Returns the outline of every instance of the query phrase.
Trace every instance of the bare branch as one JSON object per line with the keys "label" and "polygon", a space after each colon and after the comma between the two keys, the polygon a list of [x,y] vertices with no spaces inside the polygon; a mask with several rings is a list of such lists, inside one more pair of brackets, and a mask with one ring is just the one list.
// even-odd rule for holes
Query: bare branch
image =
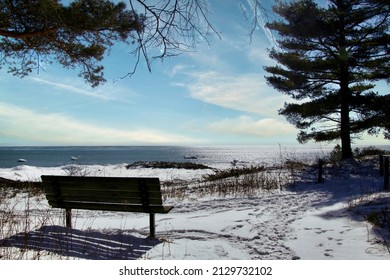
{"label": "bare branch", "polygon": [[193,51],[198,43],[203,42],[210,44],[209,39],[211,35],[217,35],[220,39],[220,35],[210,21],[210,10],[205,0],[170,0],[160,1],[154,4],[148,4],[143,0],[129,0],[129,5],[134,12],[141,13],[145,18],[144,29],[137,34],[136,48],[133,52],[136,58],[136,62],[133,70],[121,78],[123,78],[134,75],[142,57],[145,61],[148,69],[150,72],[152,60],[165,58],[179,55],[185,52]]}
{"label": "bare branch", "polygon": [[250,15],[246,12],[246,8],[241,4],[240,3],[240,7],[244,15],[244,16],[247,21],[251,20],[251,26],[249,34],[250,42],[251,44],[255,31],[259,29],[259,28],[263,29],[266,34],[266,35],[270,41],[271,41],[276,45],[277,45],[276,41],[271,31],[265,26],[268,21],[269,23],[269,19],[268,15],[269,13],[266,9],[260,2],[260,0],[247,0],[247,2],[251,11],[251,15]]}

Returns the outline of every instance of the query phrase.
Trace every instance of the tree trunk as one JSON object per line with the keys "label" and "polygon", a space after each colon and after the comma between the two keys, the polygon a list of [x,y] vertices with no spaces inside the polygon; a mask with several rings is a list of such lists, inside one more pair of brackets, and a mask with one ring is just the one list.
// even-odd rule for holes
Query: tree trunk
{"label": "tree trunk", "polygon": [[[348,96],[344,97],[341,97],[342,101],[341,102],[341,115],[340,136],[341,138],[342,160],[353,158],[353,156],[351,144],[350,127],[349,108]],[[343,99],[347,99],[348,100],[343,100]],[[343,93],[340,94],[343,95]]]}
{"label": "tree trunk", "polygon": [[349,87],[349,54],[346,47],[346,34],[345,27],[346,29],[345,17],[347,9],[343,0],[337,0],[336,4],[340,12],[339,15],[339,47],[339,69],[340,87],[339,94],[341,111],[340,116],[340,133],[342,154],[341,157],[342,160],[353,158],[351,143],[351,139],[350,132],[351,134],[350,123],[350,107],[351,95]]}
{"label": "tree trunk", "polygon": [[340,89],[339,94],[341,106],[340,121],[340,133],[342,154],[341,157],[342,160],[353,158],[351,143],[350,126],[350,116],[349,118],[350,110],[350,92],[348,78],[349,75],[348,68],[342,65],[341,69],[340,82]]}

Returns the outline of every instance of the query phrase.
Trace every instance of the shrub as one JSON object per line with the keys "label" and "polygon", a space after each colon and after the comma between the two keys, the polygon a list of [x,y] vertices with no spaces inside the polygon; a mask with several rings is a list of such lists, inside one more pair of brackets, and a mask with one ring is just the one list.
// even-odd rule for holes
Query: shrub
{"label": "shrub", "polygon": [[9,180],[11,179],[0,178],[0,193],[1,197],[5,197],[9,198],[14,196],[19,193],[25,192],[33,196],[43,194],[43,190],[41,182],[19,181]]}
{"label": "shrub", "polygon": [[154,168],[169,169],[173,168],[178,169],[189,169],[193,170],[202,169],[210,169],[210,167],[206,166],[206,165],[188,162],[176,162],[156,161],[150,161],[152,162],[146,161],[139,161],[127,165],[126,168],[128,169],[140,167],[147,168]]}
{"label": "shrub", "polygon": [[355,157],[360,158],[367,156],[381,155],[390,154],[390,152],[388,151],[383,150],[373,146],[368,146],[370,147],[356,148],[354,149],[354,153]]}
{"label": "shrub", "polygon": [[338,144],[337,144],[330,153],[329,156],[329,160],[331,164],[336,166],[337,165],[340,163],[342,156],[342,150],[340,145]]}
{"label": "shrub", "polygon": [[252,174],[260,172],[265,171],[265,167],[263,166],[253,166],[247,167],[245,166],[240,168],[236,167],[224,170],[216,170],[214,174],[210,174],[204,175],[204,179],[207,181],[212,181],[224,179],[226,178],[237,177],[244,175]]}
{"label": "shrub", "polygon": [[77,176],[86,177],[91,175],[91,173],[89,169],[84,166],[76,164],[71,164],[73,165],[68,165],[63,167],[62,169],[66,174],[68,176]]}
{"label": "shrub", "polygon": [[366,215],[365,217],[368,222],[374,225],[379,227],[386,228],[390,229],[390,209],[387,207],[385,207],[378,211],[373,211]]}
{"label": "shrub", "polygon": [[264,191],[268,191],[271,190],[280,188],[280,183],[276,175],[271,173],[265,172],[254,172],[246,174],[240,176],[236,176],[206,181],[199,185],[197,191],[205,195],[224,196],[251,196],[256,195]]}

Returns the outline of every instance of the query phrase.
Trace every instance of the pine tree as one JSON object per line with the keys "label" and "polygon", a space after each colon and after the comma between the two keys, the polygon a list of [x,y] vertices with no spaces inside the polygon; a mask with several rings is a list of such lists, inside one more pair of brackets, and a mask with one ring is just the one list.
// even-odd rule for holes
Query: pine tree
{"label": "pine tree", "polygon": [[141,58],[144,58],[148,68],[151,70],[150,61],[154,59],[175,56],[194,47],[198,41],[208,41],[208,35],[217,33],[209,21],[206,0],[166,0],[158,1],[136,0],[129,0],[125,2],[108,0],[74,0],[70,1],[52,0],[0,0],[0,66],[8,66],[9,72],[20,77],[24,77],[40,67],[42,61],[46,63],[57,62],[67,68],[80,68],[80,75],[93,87],[105,82],[102,61],[114,44],[121,42],[129,46],[129,52],[135,55],[135,67],[124,76],[133,75]]}
{"label": "pine tree", "polygon": [[375,82],[382,80],[390,81],[390,54],[389,49],[390,41],[389,28],[390,14],[388,0],[329,0],[326,7],[317,5],[313,0],[297,0],[287,3],[279,2],[273,9],[283,19],[269,23],[267,27],[276,32],[280,36],[276,47],[270,50],[270,57],[277,62],[276,66],[264,67],[270,75],[266,77],[268,84],[298,101],[297,103],[286,103],[279,113],[285,116],[287,120],[301,130],[298,136],[298,141],[304,143],[310,140],[323,141],[341,140],[342,159],[352,158],[351,138],[365,131],[374,135],[384,130],[385,137],[390,139],[390,116],[389,109],[390,94],[374,92]]}
{"label": "pine tree", "polygon": [[134,12],[126,9],[126,5],[122,1],[116,4],[105,0],[82,0],[74,1],[65,7],[59,0],[0,0],[0,65],[9,65],[9,72],[22,77],[27,75],[33,70],[38,68],[43,61],[48,63],[55,60],[67,68],[73,68],[77,66],[81,68],[80,75],[93,86],[104,82],[103,71],[103,66],[99,63],[103,58],[105,51],[117,41],[126,41],[132,34],[143,31],[143,18]]}

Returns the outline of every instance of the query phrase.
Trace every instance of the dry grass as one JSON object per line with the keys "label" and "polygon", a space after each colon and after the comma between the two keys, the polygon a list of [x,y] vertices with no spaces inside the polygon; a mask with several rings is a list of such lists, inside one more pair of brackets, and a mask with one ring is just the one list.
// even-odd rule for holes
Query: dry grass
{"label": "dry grass", "polygon": [[254,166],[241,166],[243,167],[233,166],[232,168],[223,170],[214,170],[214,173],[203,176],[202,179],[190,182],[182,180],[173,180],[163,183],[164,199],[184,199],[191,196],[202,197],[206,196],[219,197],[252,197],[268,191],[276,190],[280,190],[287,186],[294,185],[300,172],[306,165],[302,163],[289,161],[276,167]]}
{"label": "dry grass", "polygon": [[[40,182],[24,182],[7,180],[2,178],[0,181],[0,259],[9,259],[13,260],[24,259],[40,259],[44,253],[39,250],[27,250],[29,244],[28,233],[35,230],[49,222],[51,218],[43,193]],[[15,248],[8,245],[9,239],[16,235],[24,236],[25,248]]]}

